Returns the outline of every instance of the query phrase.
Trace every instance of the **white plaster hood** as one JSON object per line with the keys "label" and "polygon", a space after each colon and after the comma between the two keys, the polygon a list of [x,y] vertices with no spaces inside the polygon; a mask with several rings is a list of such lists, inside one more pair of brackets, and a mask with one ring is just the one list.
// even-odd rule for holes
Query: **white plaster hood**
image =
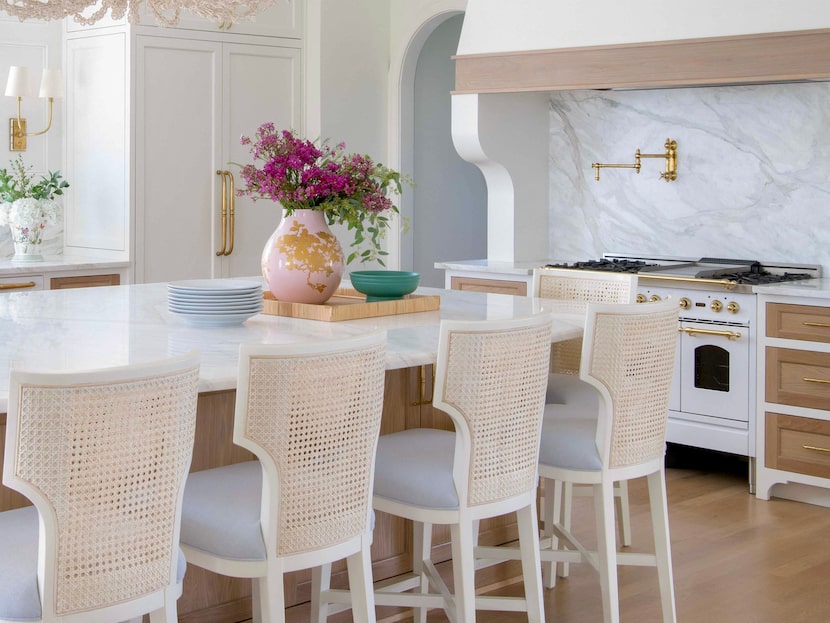
{"label": "white plaster hood", "polygon": [[496,53],[656,41],[830,28],[830,4],[824,0],[735,0],[697,0],[693,2],[667,3],[663,0],[638,0],[632,3],[612,0],[468,0],[457,54],[462,55]]}

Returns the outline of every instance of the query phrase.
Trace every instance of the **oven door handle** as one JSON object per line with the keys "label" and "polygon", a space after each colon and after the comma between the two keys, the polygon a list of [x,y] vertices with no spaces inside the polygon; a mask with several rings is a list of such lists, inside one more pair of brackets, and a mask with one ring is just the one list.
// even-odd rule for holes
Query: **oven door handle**
{"label": "oven door handle", "polygon": [[678,332],[685,333],[692,337],[698,334],[707,335],[723,336],[732,341],[740,339],[743,335],[739,332],[708,329],[686,327],[678,327]]}
{"label": "oven door handle", "polygon": [[690,277],[663,275],[658,271],[653,272],[655,273],[641,272],[637,273],[638,279],[649,279],[671,281],[686,283],[717,285],[721,286],[727,290],[732,290],[736,288],[738,284],[736,280],[722,279],[717,279]]}

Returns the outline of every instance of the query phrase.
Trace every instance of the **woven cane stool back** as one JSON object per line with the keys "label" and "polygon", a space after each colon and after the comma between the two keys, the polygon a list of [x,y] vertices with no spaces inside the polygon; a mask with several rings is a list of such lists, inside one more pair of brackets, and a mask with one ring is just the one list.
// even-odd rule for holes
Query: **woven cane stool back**
{"label": "woven cane stool back", "polygon": [[274,555],[285,556],[335,545],[365,532],[369,521],[375,450],[382,410],[385,368],[385,339],[374,339],[369,345],[334,350],[309,348],[295,354],[276,357],[270,349],[243,346],[241,357],[248,363],[245,379],[239,381],[247,389],[245,402],[237,406],[234,441],[253,450],[261,462],[271,461],[275,467],[277,482],[273,483],[271,507],[276,509],[276,516],[262,523],[275,547]]}
{"label": "woven cane stool back", "polygon": [[110,609],[127,619],[151,610],[129,611],[129,602],[157,595],[154,610],[171,601],[169,591],[176,591],[172,604],[182,589],[177,578],[179,527],[183,489],[192,454],[197,401],[198,359],[192,355],[160,362],[85,373],[59,374],[11,371],[6,451],[3,483],[29,497],[37,507],[42,523],[38,580],[41,598],[42,620],[74,620],[92,620],[92,612]]}

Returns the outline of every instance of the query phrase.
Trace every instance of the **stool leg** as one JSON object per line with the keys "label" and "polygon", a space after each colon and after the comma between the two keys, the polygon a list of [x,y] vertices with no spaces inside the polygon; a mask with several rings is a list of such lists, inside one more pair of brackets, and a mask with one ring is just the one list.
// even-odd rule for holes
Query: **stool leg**
{"label": "stool leg", "polygon": [[371,564],[369,551],[370,543],[365,543],[360,551],[347,558],[347,564],[349,580],[349,587],[352,599],[353,620],[369,623],[375,623],[376,619],[375,614]]}
{"label": "stool leg", "polygon": [[285,619],[285,604],[282,573],[280,568],[270,568],[274,566],[269,564],[268,574],[264,577],[254,579],[253,582],[258,585],[261,607],[261,612],[263,623],[284,623]]}
{"label": "stool leg", "polygon": [[647,478],[648,484],[658,577],[660,588],[662,611],[664,623],[676,623],[676,615],[671,556],[667,500],[664,472],[661,470],[651,474]]}
{"label": "stool leg", "polygon": [[[543,535],[546,539],[550,539],[550,550],[556,550],[558,546],[558,540],[553,529],[554,524],[560,521],[562,485],[561,481],[555,481],[548,479],[542,479],[543,487],[542,504],[544,509],[542,513]],[[556,584],[557,563],[553,561],[542,562],[543,584],[546,589],[554,588]]]}
{"label": "stool leg", "polygon": [[311,607],[310,614],[310,622],[315,623],[325,623],[328,618],[328,603],[322,601],[321,596],[322,592],[330,589],[331,570],[332,566],[329,562],[318,567],[312,569]]}
{"label": "stool leg", "polygon": [[628,482],[624,480],[617,483],[616,488],[616,492],[619,498],[620,503],[619,510],[619,522],[621,530],[621,544],[626,547],[630,546],[632,542],[631,532],[630,507],[628,489]]}
{"label": "stool leg", "polygon": [[[413,522],[413,572],[420,576],[420,584],[419,589],[422,594],[428,593],[429,587],[429,581],[424,569],[424,561],[429,560],[431,555],[432,533],[432,525],[428,523]],[[426,623],[427,615],[427,608],[415,608],[413,623]]]}
{"label": "stool leg", "polygon": [[[566,531],[571,532],[571,519],[573,502],[574,486],[572,482],[565,482],[563,485],[561,508],[562,525]],[[561,565],[560,577],[565,578],[569,576],[569,563],[564,561]]]}
{"label": "stool leg", "polygon": [[466,521],[462,523],[452,524],[451,529],[453,569],[456,607],[456,623],[471,623],[475,621],[475,563],[471,521]]}
{"label": "stool leg", "polygon": [[604,618],[604,623],[619,623],[618,587],[616,549],[616,538],[614,502],[614,483],[610,481],[604,481],[599,484],[593,485],[595,513],[596,518],[598,566]]}
{"label": "stool leg", "polygon": [[527,613],[529,623],[544,623],[544,611],[539,548],[538,524],[535,501],[517,512],[520,546]]}

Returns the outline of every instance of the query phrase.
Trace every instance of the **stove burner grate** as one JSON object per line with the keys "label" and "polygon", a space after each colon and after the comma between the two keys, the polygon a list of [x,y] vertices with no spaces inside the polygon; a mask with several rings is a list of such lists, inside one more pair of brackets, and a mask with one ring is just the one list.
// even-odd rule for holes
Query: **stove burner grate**
{"label": "stove burner grate", "polygon": [[549,264],[544,265],[547,268],[561,268],[615,272],[637,273],[643,268],[657,265],[638,260],[618,259],[601,259],[599,260],[592,260],[569,263]]}

